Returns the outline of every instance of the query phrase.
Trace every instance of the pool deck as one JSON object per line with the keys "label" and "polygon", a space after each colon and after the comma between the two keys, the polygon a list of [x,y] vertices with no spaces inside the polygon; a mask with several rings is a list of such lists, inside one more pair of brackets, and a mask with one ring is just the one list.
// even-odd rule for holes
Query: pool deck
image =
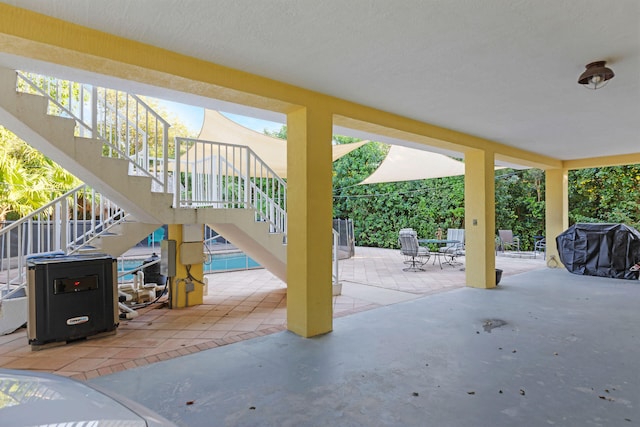
{"label": "pool deck", "polygon": [[[165,305],[155,304],[139,310],[140,316],[131,320],[122,320],[115,334],[99,338],[83,340],[38,351],[31,351],[24,328],[0,337],[0,367],[43,371],[85,380],[153,363],[286,330],[286,284],[262,268],[206,275],[209,285],[203,304],[183,309],[168,309]],[[398,250],[358,247],[353,258],[339,261],[339,270],[342,293],[333,299],[334,318],[340,317],[460,288],[465,287],[464,257],[459,258],[460,264],[453,266],[429,262],[423,272],[404,272],[402,258]],[[546,264],[541,255],[535,258],[526,253],[516,256],[497,255],[496,267],[503,270],[502,282],[510,276],[532,270],[545,268]],[[126,257],[147,257],[151,253],[149,248],[134,248]]]}

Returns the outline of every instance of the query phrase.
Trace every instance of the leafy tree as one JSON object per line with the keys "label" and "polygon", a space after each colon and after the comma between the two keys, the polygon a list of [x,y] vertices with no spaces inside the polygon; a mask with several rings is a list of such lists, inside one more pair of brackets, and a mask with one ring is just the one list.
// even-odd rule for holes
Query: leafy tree
{"label": "leafy tree", "polygon": [[544,234],[545,224],[545,204],[544,200],[545,190],[544,171],[537,169],[517,170],[506,169],[496,171],[496,180],[495,184],[496,194],[496,229],[510,229],[521,239],[521,249],[528,250],[533,249],[534,236]]}
{"label": "leafy tree", "polygon": [[640,165],[628,165],[624,166],[585,169],[570,171],[569,176],[569,220],[571,224],[579,222],[589,222],[624,223],[636,228],[640,228]]}
{"label": "leafy tree", "polygon": [[267,129],[264,129],[263,132],[265,135],[270,136],[272,137],[286,140],[287,138],[287,126],[283,124],[279,130],[271,131]]}
{"label": "leafy tree", "polygon": [[17,219],[35,210],[80,184],[79,180],[55,163],[36,150],[31,147],[8,130],[0,126],[0,223],[10,219]]}
{"label": "leafy tree", "polygon": [[[173,112],[169,111],[155,99],[141,96],[140,98],[153,110],[171,125],[168,130],[168,153],[170,158],[174,158],[175,154],[175,137],[192,138],[197,138],[199,132],[193,131]],[[153,125],[148,126],[144,122],[141,127],[149,133],[149,138],[151,139],[155,138],[156,129]],[[184,153],[187,149],[187,147],[182,147]],[[155,148],[151,153],[155,155]]]}

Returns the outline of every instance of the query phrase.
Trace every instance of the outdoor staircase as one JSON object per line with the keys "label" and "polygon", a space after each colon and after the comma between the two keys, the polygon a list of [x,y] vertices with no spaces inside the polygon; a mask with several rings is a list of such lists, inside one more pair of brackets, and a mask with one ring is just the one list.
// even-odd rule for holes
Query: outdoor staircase
{"label": "outdoor staircase", "polygon": [[[168,124],[157,115],[153,117],[156,128],[161,128],[162,139],[150,142],[150,134],[130,136],[132,127],[138,133],[144,133],[137,118],[130,124],[133,108],[122,102],[116,104],[113,123],[97,122],[108,108],[98,102],[97,89],[76,83],[66,83],[73,88],[65,98],[50,98],[50,94],[24,82],[27,78],[13,70],[0,68],[0,123],[29,144],[78,177],[125,212],[126,219],[113,224],[85,245],[94,250],[118,256],[163,224],[206,224],[283,281],[286,277],[286,185],[246,147],[177,138],[175,153],[187,152],[196,145],[208,148],[207,156],[169,157],[167,135]],[[135,111],[147,106],[136,97]],[[67,98],[79,98],[79,105],[73,106]],[[27,86],[29,94],[15,90]],[[229,161],[223,154],[233,152]],[[118,141],[120,135],[125,135],[125,142]],[[93,110],[89,113],[84,112],[88,105]]]}

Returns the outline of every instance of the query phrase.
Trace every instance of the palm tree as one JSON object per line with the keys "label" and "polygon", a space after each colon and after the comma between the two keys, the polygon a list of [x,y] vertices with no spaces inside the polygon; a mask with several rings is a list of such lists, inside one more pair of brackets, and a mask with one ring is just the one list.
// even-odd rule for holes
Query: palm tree
{"label": "palm tree", "polygon": [[68,172],[20,139],[8,130],[0,126],[0,224],[10,218],[14,219],[26,215],[78,185],[80,181]]}

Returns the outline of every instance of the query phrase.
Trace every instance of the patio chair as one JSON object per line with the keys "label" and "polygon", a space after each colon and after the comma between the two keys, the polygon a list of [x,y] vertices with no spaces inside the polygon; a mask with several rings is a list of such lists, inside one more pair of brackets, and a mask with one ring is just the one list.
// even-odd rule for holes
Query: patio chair
{"label": "patio chair", "polygon": [[512,230],[498,230],[499,240],[500,251],[514,250],[520,252],[519,239],[517,236],[514,236]]}
{"label": "patio chair", "polygon": [[430,255],[428,248],[419,246],[416,230],[411,229],[400,229],[398,241],[401,247],[401,253],[404,257],[404,263],[408,265],[403,271],[426,271],[422,267],[428,260]]}
{"label": "patio chair", "polygon": [[455,240],[459,243],[450,243],[443,247],[439,248],[439,252],[444,254],[449,255],[453,258],[464,255],[465,229],[447,229],[447,236],[446,240]]}
{"label": "patio chair", "polygon": [[543,252],[543,259],[546,259],[546,238],[543,237],[535,242],[534,247],[534,252],[537,257],[537,252],[539,251]]}

